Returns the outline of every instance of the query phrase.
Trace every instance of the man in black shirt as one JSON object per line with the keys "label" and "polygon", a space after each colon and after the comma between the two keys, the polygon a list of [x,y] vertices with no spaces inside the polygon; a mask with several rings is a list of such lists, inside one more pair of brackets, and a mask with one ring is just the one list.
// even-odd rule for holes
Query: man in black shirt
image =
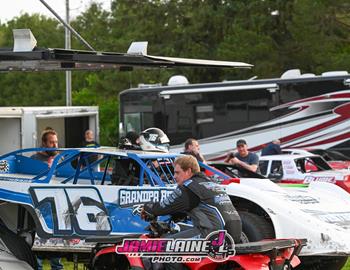
{"label": "man in black shirt", "polygon": [[98,147],[100,146],[95,140],[93,131],[89,129],[85,131],[85,135],[84,137],[85,139],[82,144],[82,147]]}
{"label": "man in black shirt", "polygon": [[206,162],[203,156],[200,152],[200,149],[198,141],[192,138],[188,138],[190,139],[187,139],[184,146],[185,148],[184,152],[180,153],[194,156],[197,160],[198,161],[206,163],[204,162]]}
{"label": "man in black shirt", "polygon": [[[100,147],[100,145],[95,141],[94,134],[92,130],[89,129],[85,131],[84,137],[85,139],[82,143],[82,147]],[[87,157],[89,164],[90,164],[98,160],[98,155],[96,154],[91,154]],[[84,159],[81,165],[86,166],[86,162]],[[97,169],[96,167],[95,169]]]}
{"label": "man in black shirt", "polygon": [[175,166],[174,176],[178,185],[176,189],[163,200],[159,202],[145,204],[141,215],[144,219],[146,215],[160,216],[165,215],[172,215],[180,213],[185,213],[190,217],[194,226],[193,228],[174,234],[172,238],[190,238],[199,236],[204,238],[213,231],[225,229],[233,238],[237,243],[240,239],[241,233],[241,223],[240,218],[229,197],[220,186],[212,182],[204,175],[200,173],[200,169],[197,160],[191,155],[178,157],[174,162]]}

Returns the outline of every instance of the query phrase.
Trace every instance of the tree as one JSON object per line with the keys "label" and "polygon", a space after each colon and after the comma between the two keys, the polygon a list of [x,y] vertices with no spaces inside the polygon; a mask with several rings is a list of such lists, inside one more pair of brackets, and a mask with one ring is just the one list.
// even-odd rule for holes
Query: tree
{"label": "tree", "polygon": [[[0,80],[1,89],[0,104],[2,106],[51,105],[63,105],[65,100],[64,95],[64,74],[56,72],[40,73],[31,73],[16,72],[12,73],[0,73]],[[6,25],[2,24],[0,28],[0,47],[13,47],[13,38],[12,29],[30,28],[34,35],[38,41],[38,45],[44,47],[62,47],[64,44],[62,29],[55,20],[35,14],[33,15],[24,14],[19,17],[17,17],[7,23]]]}

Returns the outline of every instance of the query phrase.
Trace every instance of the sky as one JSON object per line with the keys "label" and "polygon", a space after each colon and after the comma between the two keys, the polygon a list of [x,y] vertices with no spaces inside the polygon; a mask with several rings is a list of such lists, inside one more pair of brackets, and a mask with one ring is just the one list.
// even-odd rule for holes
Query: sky
{"label": "sky", "polygon": [[[54,17],[48,9],[38,0],[1,0],[2,4],[3,4],[0,10],[0,19],[1,23],[5,23],[6,21],[10,20],[15,17],[25,13],[33,14],[34,13],[39,13],[47,16]],[[102,3],[104,8],[107,9],[110,7],[111,0],[94,0],[96,1],[88,0],[69,0],[70,12],[70,16],[74,17],[78,15],[82,12],[89,6],[91,2],[95,2]],[[46,3],[58,13],[58,15],[65,19],[65,10],[66,0],[45,0]]]}

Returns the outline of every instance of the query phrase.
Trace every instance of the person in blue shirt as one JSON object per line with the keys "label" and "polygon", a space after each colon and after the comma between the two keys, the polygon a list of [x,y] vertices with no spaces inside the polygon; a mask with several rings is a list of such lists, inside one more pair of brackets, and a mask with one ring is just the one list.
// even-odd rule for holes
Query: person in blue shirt
{"label": "person in blue shirt", "polygon": [[246,141],[243,139],[239,139],[236,144],[237,153],[229,153],[226,158],[225,162],[234,164],[242,167],[250,171],[254,172],[258,172],[259,158],[256,154],[248,151],[248,147]]}
{"label": "person in blue shirt", "polygon": [[282,154],[282,153],[280,145],[280,141],[277,139],[278,140],[274,140],[270,143],[264,148],[262,149],[261,156],[272,155],[277,155]]}

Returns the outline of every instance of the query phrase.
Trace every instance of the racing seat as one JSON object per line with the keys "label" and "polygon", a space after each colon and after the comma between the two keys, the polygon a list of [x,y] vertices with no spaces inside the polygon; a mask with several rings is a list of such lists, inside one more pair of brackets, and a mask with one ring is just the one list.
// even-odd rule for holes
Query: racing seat
{"label": "racing seat", "polygon": [[133,160],[127,159],[115,159],[111,177],[112,186],[113,185],[138,186],[139,182],[139,169],[137,165]]}

